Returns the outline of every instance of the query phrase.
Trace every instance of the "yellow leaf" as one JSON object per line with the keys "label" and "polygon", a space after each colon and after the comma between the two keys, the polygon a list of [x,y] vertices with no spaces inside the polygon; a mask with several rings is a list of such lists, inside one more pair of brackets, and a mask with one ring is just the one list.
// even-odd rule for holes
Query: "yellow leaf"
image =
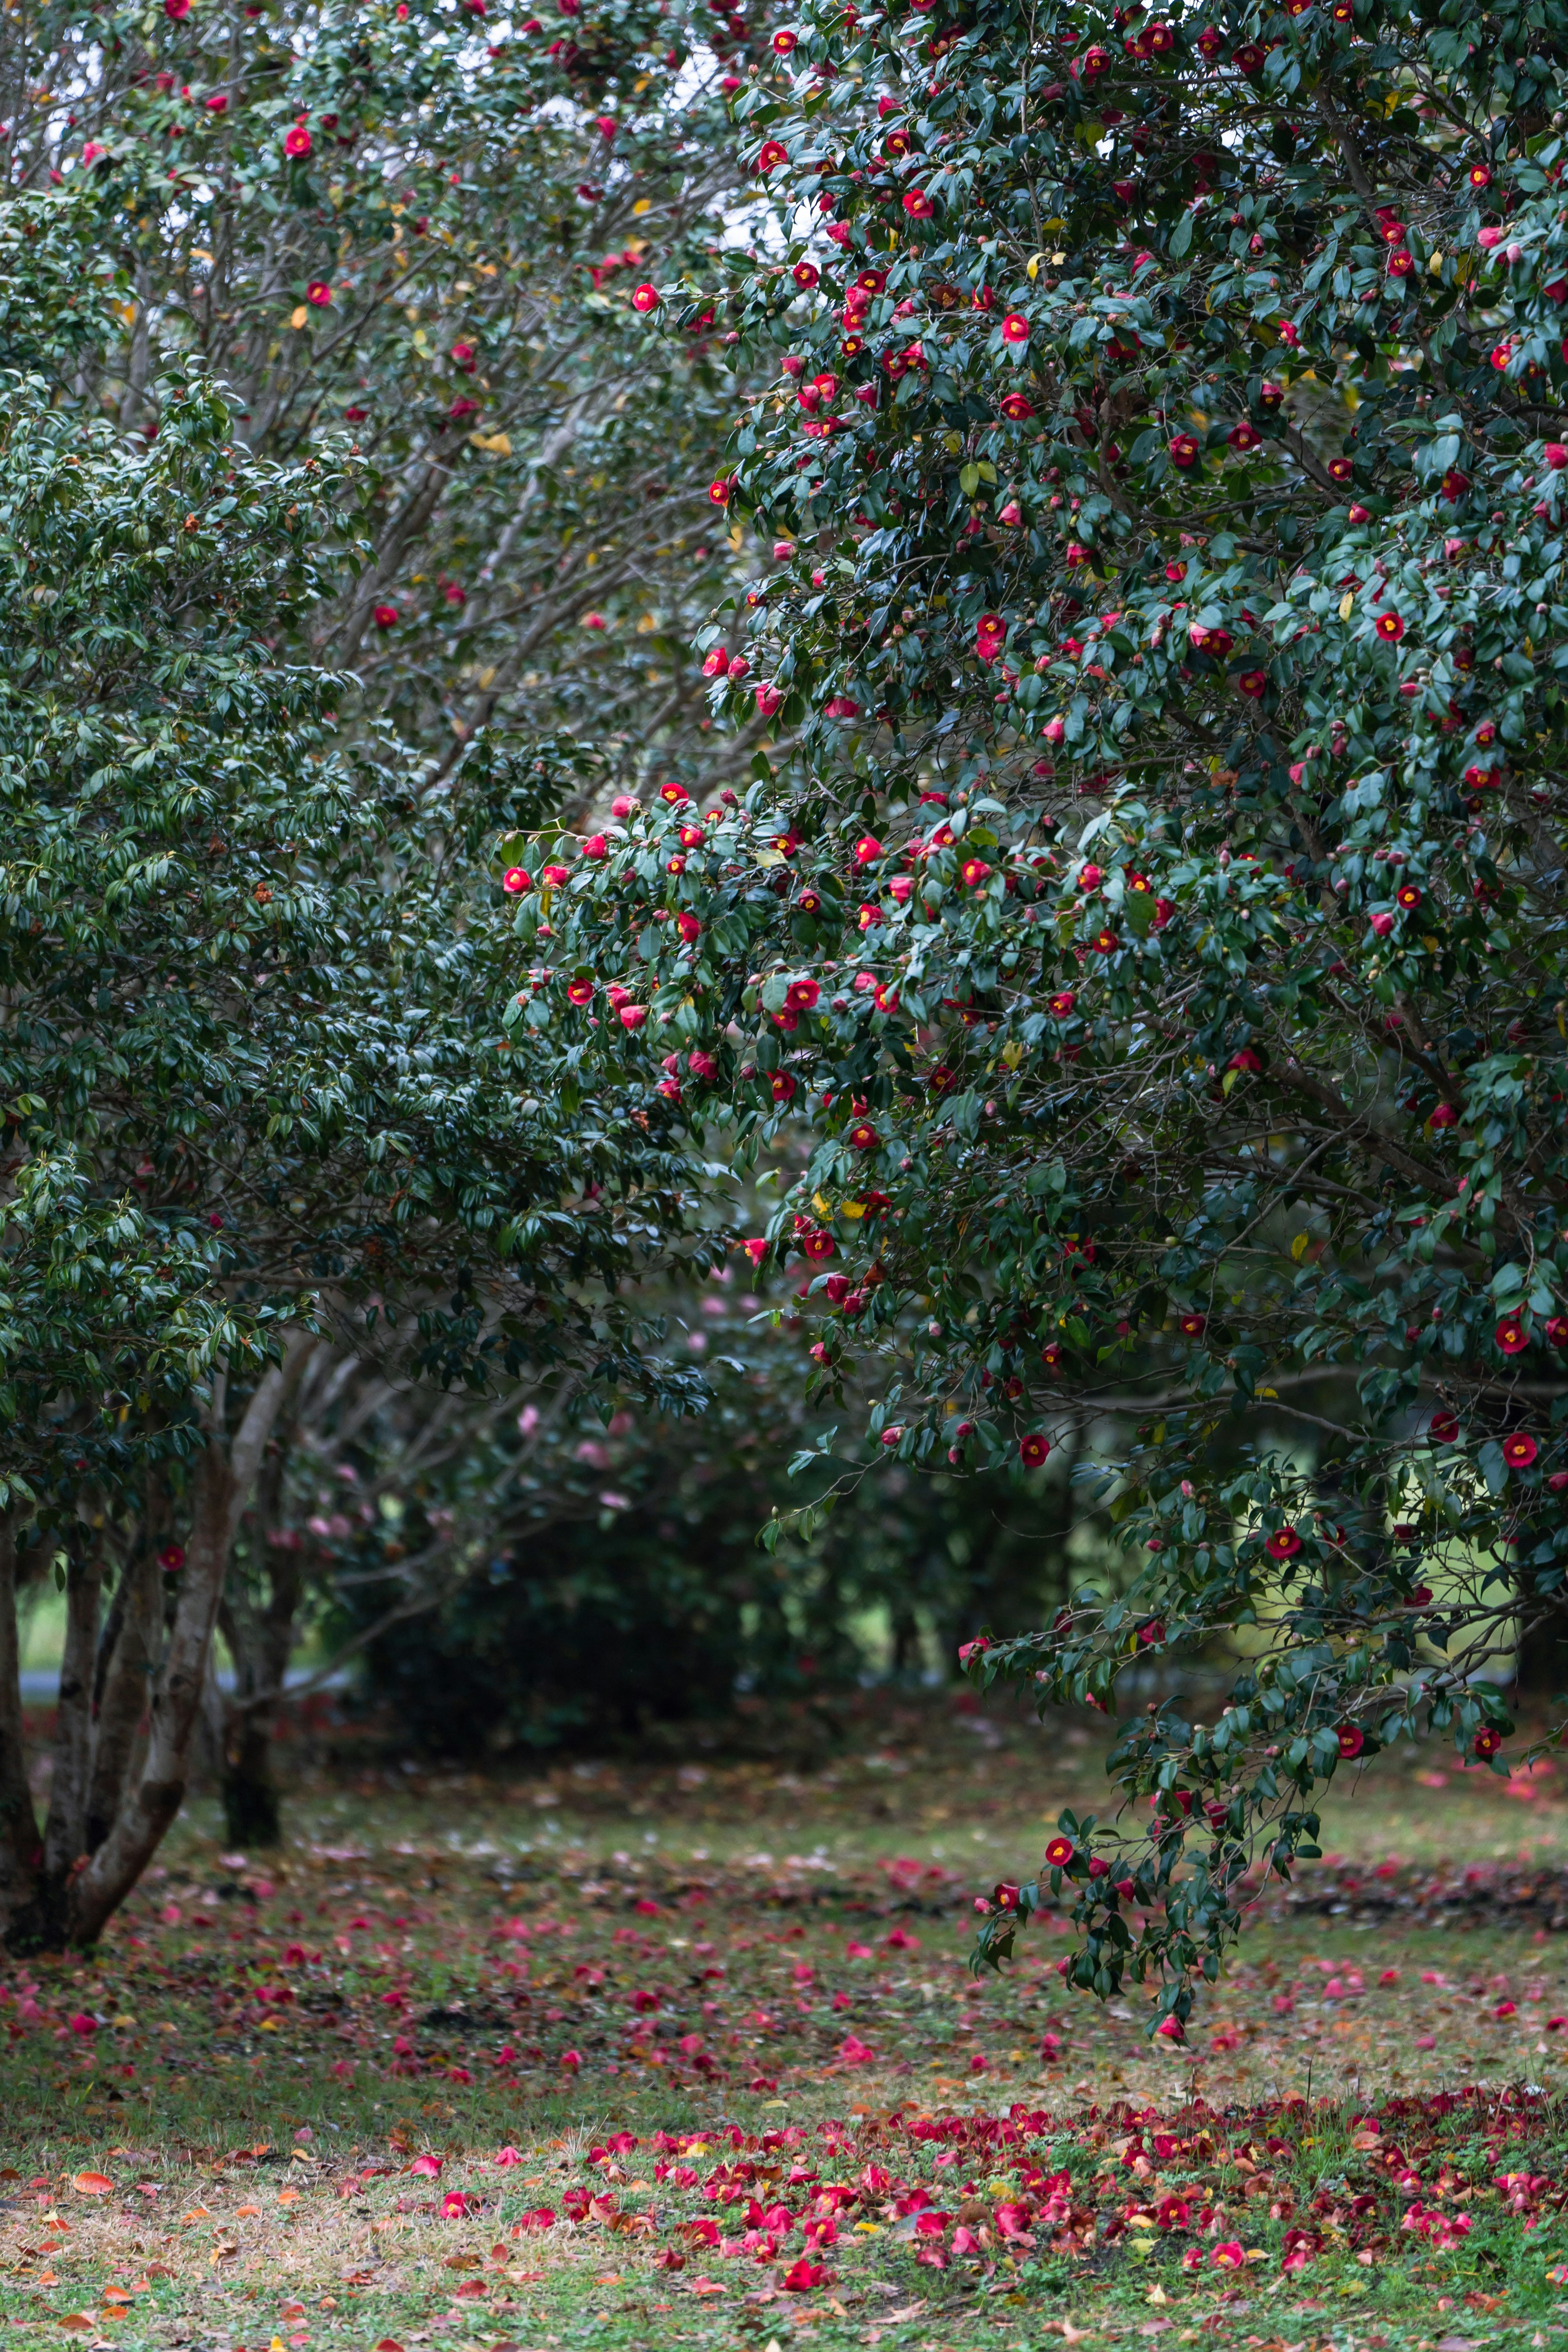
{"label": "yellow leaf", "polygon": [[309,307],[302,304],[295,309],[290,315],[289,323],[290,327],[295,330],[302,329],[307,324],[309,317]]}
{"label": "yellow leaf", "polygon": [[1016,1070],[1024,1057],[1024,1047],[1016,1040],[1010,1040],[1003,1049],[1000,1058],[1008,1070]]}
{"label": "yellow leaf", "polygon": [[1291,1244],[1291,1255],[1299,1264],[1310,1244],[1310,1234],[1304,1231],[1294,1238]]}
{"label": "yellow leaf", "polygon": [[1342,621],[1348,620],[1352,614],[1354,602],[1353,592],[1347,591],[1342,598],[1338,609],[1338,616]]}
{"label": "yellow leaf", "polygon": [[1429,257],[1427,267],[1429,273],[1435,276],[1440,275],[1442,267],[1443,257],[1440,251],[1434,251]]}
{"label": "yellow leaf", "polygon": [[858,1221],[865,1215],[864,1205],[857,1202],[845,1201],[840,1207],[839,1213],[852,1221]]}
{"label": "yellow leaf", "polygon": [[635,202],[632,210],[633,217],[639,217],[652,209],[652,200],[642,196]]}
{"label": "yellow leaf", "polygon": [[819,1218],[826,1219],[832,1213],[831,1203],[822,1192],[818,1192],[813,1197],[813,1206]]}

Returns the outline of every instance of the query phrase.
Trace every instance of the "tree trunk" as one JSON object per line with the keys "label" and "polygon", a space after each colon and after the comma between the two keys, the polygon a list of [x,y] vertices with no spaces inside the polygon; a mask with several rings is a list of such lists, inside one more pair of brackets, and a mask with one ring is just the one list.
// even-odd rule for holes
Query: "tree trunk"
{"label": "tree trunk", "polygon": [[279,1845],[282,1837],[279,1793],[272,1772],[271,1751],[274,1710],[271,1705],[238,1711],[226,1733],[221,1791],[227,1838],[236,1848],[266,1848]]}
{"label": "tree trunk", "polygon": [[89,1853],[96,1853],[110,1832],[121,1793],[131,1775],[137,1736],[147,1714],[159,1643],[161,1580],[155,1555],[159,1517],[150,1512],[123,1570],[99,1662],[96,1732],[86,1815],[84,1847]]}
{"label": "tree trunk", "polygon": [[8,1944],[15,1931],[25,1937],[36,1931],[35,1894],[43,1851],[26,1775],[20,1685],[20,1647],[17,1626],[15,1521],[7,1513],[0,1516],[0,1944]]}
{"label": "tree trunk", "polygon": [[[55,1788],[44,1847],[18,1828],[0,1863],[15,1882],[2,1927],[11,1951],[90,1946],[143,1872],[182,1805],[226,1575],[243,1507],[253,1486],[267,1442],[315,1343],[311,1334],[297,1334],[280,1364],[262,1375],[231,1439],[226,1424],[224,1379],[216,1379],[205,1445],[192,1476],[184,1568],[161,1667],[152,1683],[148,1739],[140,1771],[131,1770],[138,1717],[131,1714],[134,1646],[126,1643],[129,1627],[156,1625],[156,1587],[139,1585],[135,1610],[128,1604],[106,1673],[104,1693],[114,1696],[113,1744],[96,1756],[92,1704],[101,1559],[90,1530],[81,1529],[80,1559],[73,1539],[68,1585],[69,1610]],[[5,1717],[13,1702],[0,1686],[0,1806],[19,1773],[25,1796],[12,1572],[6,1570],[6,1631],[0,1631],[0,1685],[5,1683],[8,1643],[16,1728],[8,1732]],[[25,1819],[13,1803],[6,1822]]]}

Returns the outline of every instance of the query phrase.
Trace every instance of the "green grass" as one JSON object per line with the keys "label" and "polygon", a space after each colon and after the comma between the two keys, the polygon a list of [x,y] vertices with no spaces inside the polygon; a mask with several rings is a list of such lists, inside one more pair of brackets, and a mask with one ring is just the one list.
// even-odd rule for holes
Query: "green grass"
{"label": "green grass", "polygon": [[[879,1719],[826,1769],[701,1759],[653,1772],[608,1762],[509,1787],[395,1773],[297,1793],[285,1852],[264,1862],[225,1855],[210,1807],[195,1805],[100,1952],[0,1975],[0,2314],[11,2340],[228,2347],[498,2346],[815,2344],[948,2352],[1078,2336],[1288,2346],[1552,2343],[1568,2311],[1565,2168],[1568,1944],[1549,1930],[1568,1820],[1549,1775],[1525,1801],[1428,1752],[1337,1798],[1324,1841],[1383,1879],[1323,1870],[1324,1915],[1264,1914],[1182,2053],[1151,2047],[1142,1990],[1105,2011],[1064,1991],[1055,1966],[1070,1938],[1046,1922],[1004,1979],[975,1987],[964,1969],[973,1890],[1029,1867],[1059,1803],[1104,1801],[1095,1746],[1004,1723],[978,1731],[947,1708]],[[793,2164],[854,2190],[814,2286],[787,2288],[817,2189],[786,2181]],[[1043,2200],[1029,2170],[1072,2176],[1068,2216],[1010,2250],[997,2209]],[[942,2268],[922,2262],[892,2191],[927,2194],[948,2214]],[[1437,1866],[1459,1894],[1467,1864],[1482,1874],[1468,1916],[1405,1908]],[[793,2227],[771,2261],[743,2245],[750,2198],[787,2202]],[[720,2162],[776,2170],[728,2208],[701,2193]],[[514,2236],[521,2214],[577,2189],[611,2202]],[[1132,2115],[1159,2114],[1173,2145],[1124,2164]],[[1414,2194],[1445,2218],[1437,2243],[1399,2224]],[[1492,2181],[1506,2170],[1542,2180],[1517,2213]],[[736,2252],[701,2245],[688,2222],[721,2216]],[[994,2136],[1014,2106],[1044,2122],[1011,2144]],[[1422,2183],[1405,2193],[1385,2158],[1396,2140]],[[1312,2233],[1305,2268],[1283,2268],[1290,2230]],[[702,2137],[702,2153],[653,2147],[655,2133]],[[1166,2199],[1189,2205],[1188,2227],[1159,2226]],[[960,2119],[944,2140],[920,2136],[931,2117]],[[1241,2268],[1215,2267],[1215,2247],[1237,2244]]]}

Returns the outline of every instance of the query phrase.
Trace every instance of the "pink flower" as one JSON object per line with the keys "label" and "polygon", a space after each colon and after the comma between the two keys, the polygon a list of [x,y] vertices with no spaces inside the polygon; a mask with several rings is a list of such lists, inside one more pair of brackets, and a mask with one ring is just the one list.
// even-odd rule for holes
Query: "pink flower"
{"label": "pink flower", "polygon": [[647,1016],[647,1009],[644,1006],[633,1004],[623,1004],[619,1009],[618,1017],[622,1026],[628,1031],[635,1031],[645,1025]]}
{"label": "pink flower", "polygon": [[310,132],[301,124],[296,124],[286,133],[283,143],[285,154],[290,158],[299,159],[309,155],[312,151],[312,142]]}

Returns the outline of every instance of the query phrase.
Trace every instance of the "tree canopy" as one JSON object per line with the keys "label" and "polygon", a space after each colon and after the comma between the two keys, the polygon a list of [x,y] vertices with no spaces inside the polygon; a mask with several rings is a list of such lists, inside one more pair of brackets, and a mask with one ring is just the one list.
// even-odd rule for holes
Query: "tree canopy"
{"label": "tree canopy", "polygon": [[1180,2038],[1196,1979],[1216,1973],[1264,1861],[1280,1874],[1314,1848],[1321,1789],[1420,1720],[1494,1764],[1510,1720],[1479,1669],[1510,1635],[1560,1611],[1568,1560],[1563,854],[1568,231],[1561,199],[1568,23],[1563,12],[1360,0],[1125,11],[990,0],[865,9],[807,6],[736,100],[759,215],[752,244],[659,290],[669,333],[710,310],[738,336],[757,380],[710,496],[752,539],[753,575],[708,632],[711,702],[734,725],[769,724],[743,802],[622,797],[602,828],[542,838],[521,862],[521,935],[563,1073],[643,1089],[662,1133],[784,1158],[778,1206],[752,1256],[798,1264],[826,1386],[857,1363],[879,1392],[864,1444],[918,1466],[1041,1465],[1069,1433],[1095,1442],[1079,1472],[1118,1523],[1127,1579],[1082,1591],[1045,1630],[998,1629],[967,1646],[972,1674],[1106,1707],[1130,1663],[1243,1635],[1253,1651],[1213,1723],[1160,1706],[1126,1723],[1111,1767],[1133,1814],[1061,1824],[1036,1882],[997,1889],[977,1958],[1006,1954],[1022,1912],[1070,1896],[1083,1934],[1072,1979],[1106,1996],[1129,1971],[1163,1980],[1154,2030]]}

